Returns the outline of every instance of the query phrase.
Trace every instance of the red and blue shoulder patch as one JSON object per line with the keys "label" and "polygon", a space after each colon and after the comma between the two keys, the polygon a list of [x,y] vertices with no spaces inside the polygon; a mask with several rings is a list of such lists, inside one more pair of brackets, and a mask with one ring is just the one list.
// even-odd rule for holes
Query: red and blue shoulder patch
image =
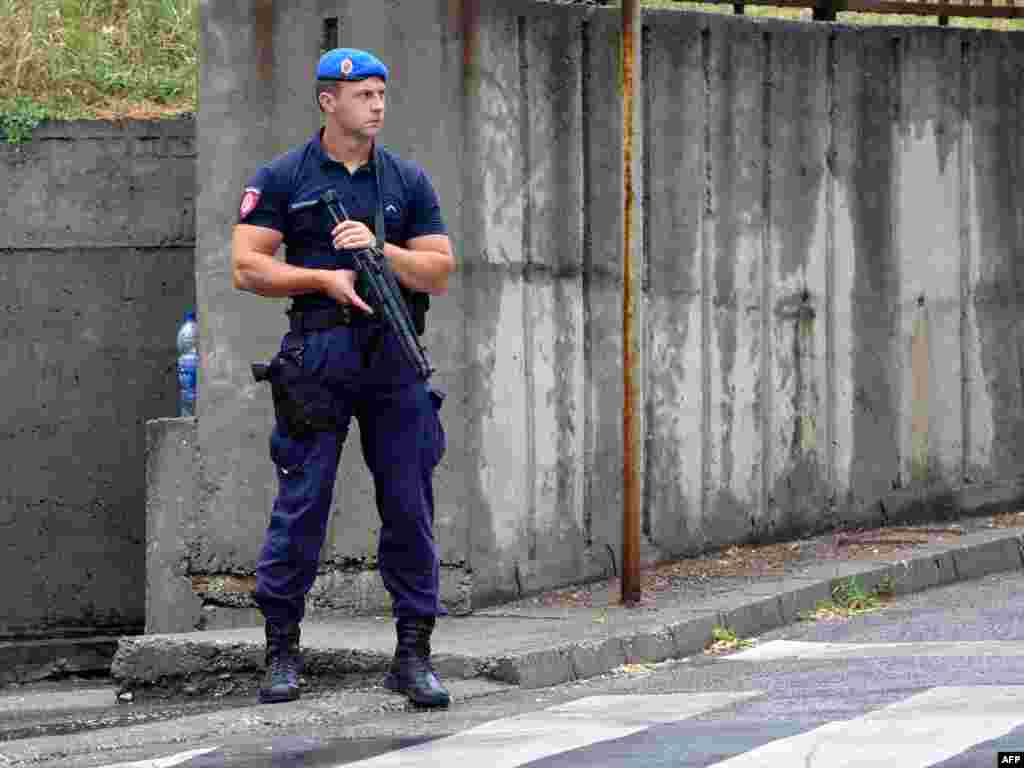
{"label": "red and blue shoulder patch", "polygon": [[240,220],[244,220],[257,206],[261,196],[261,190],[253,187],[248,187],[245,190],[241,200],[239,212]]}

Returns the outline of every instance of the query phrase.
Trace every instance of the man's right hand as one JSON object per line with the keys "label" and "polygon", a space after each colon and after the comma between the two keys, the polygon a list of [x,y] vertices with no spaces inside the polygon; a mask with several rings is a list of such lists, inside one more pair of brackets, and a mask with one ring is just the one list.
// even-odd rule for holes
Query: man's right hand
{"label": "man's right hand", "polygon": [[365,303],[355,290],[356,272],[352,270],[325,270],[322,275],[323,287],[323,292],[332,298],[340,304],[353,306],[368,314],[373,314],[371,307]]}

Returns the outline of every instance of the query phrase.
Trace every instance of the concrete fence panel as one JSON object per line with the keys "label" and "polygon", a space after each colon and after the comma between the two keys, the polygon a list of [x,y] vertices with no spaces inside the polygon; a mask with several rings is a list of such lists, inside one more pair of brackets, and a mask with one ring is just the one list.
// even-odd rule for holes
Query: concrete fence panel
{"label": "concrete fence panel", "polygon": [[0,216],[0,307],[3,347],[0,364],[4,395],[0,425],[0,579],[5,586],[0,615],[0,637],[67,636],[140,631],[143,625],[146,521],[145,421],[176,415],[175,334],[184,312],[196,304],[193,259],[195,172],[194,124],[189,120],[116,124],[89,122],[43,125],[26,145],[0,144],[0,171],[5,182],[5,209]]}
{"label": "concrete fence panel", "polygon": [[[1016,87],[1024,61],[1020,35],[928,28],[859,28],[660,11],[645,14],[641,200],[644,238],[644,557],[650,560],[834,526],[936,514],[963,507],[977,488],[988,507],[1015,500],[1021,405],[1016,258],[1024,247],[1022,213],[1013,196],[1022,179],[1021,102]],[[279,3],[203,4],[205,62],[200,137],[199,295],[209,345],[198,429],[200,530],[190,567],[198,580],[251,573],[274,489],[266,452],[270,398],[248,383],[248,361],[270,353],[283,329],[282,304],[234,293],[227,268],[230,231],[244,179],[256,166],[311,132],[317,119],[310,95],[312,71],[326,29],[338,29],[336,43],[375,49],[396,72],[385,143],[424,163],[438,186],[460,263],[448,295],[433,302],[426,339],[449,397],[443,415],[451,446],[438,474],[438,524],[448,604],[462,608],[613,572],[621,555],[622,444],[621,115],[617,10],[538,3],[395,0],[379,5],[321,2],[289,4],[286,23]],[[356,439],[349,438],[314,606],[383,611],[387,599],[373,570],[377,519]]]}

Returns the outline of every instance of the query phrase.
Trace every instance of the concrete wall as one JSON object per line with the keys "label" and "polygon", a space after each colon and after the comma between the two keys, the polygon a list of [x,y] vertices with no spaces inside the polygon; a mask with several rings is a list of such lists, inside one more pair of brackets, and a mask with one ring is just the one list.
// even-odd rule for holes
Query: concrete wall
{"label": "concrete wall", "polygon": [[[1023,35],[923,28],[867,29],[655,11],[645,16],[642,199],[645,249],[644,526],[648,560],[851,522],[936,514],[967,505],[974,488],[991,501],[1016,499],[1022,411],[1019,257],[1024,245],[1024,209],[1014,197],[1024,173]],[[338,18],[341,42],[379,51],[395,73],[385,142],[423,163],[436,180],[461,265],[447,297],[434,302],[426,340],[449,396],[443,415],[451,446],[438,474],[438,528],[450,604],[480,603],[609,572],[621,554],[621,124],[616,10],[528,3],[443,1],[248,3],[204,3],[197,280],[204,336],[203,387],[196,437],[201,466],[184,557],[197,586],[236,576],[231,589],[202,593],[208,607],[236,604],[252,571],[275,489],[266,445],[271,419],[269,395],[248,380],[248,362],[272,354],[283,328],[283,303],[237,293],[229,285],[229,238],[244,180],[263,160],[311,134],[317,123],[311,84],[325,17]],[[315,607],[381,608],[385,596],[372,569],[377,519],[354,436],[346,449]]]}
{"label": "concrete wall", "polygon": [[3,403],[0,407],[0,554],[0,638],[136,632],[143,625],[145,513],[144,426],[147,419],[175,414],[174,336],[184,310],[194,305],[194,205],[195,167],[194,124],[189,120],[116,124],[92,122],[44,125],[25,145],[0,144],[0,170],[5,204],[0,216],[0,324]]}

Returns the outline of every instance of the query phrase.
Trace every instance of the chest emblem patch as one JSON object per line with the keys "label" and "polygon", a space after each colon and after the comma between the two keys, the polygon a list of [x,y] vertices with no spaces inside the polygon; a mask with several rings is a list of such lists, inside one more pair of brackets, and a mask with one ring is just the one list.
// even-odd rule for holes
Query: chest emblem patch
{"label": "chest emblem patch", "polygon": [[261,195],[261,190],[253,188],[247,188],[243,196],[241,201],[239,214],[241,219],[245,218],[254,210],[258,203]]}

